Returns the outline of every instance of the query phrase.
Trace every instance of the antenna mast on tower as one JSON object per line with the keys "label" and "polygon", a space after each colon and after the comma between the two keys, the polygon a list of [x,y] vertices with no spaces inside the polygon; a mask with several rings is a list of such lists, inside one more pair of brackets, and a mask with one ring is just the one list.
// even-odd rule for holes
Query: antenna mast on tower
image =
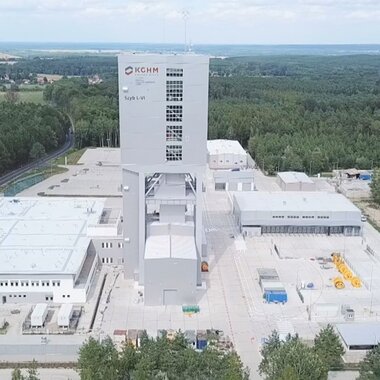
{"label": "antenna mast on tower", "polygon": [[182,14],[184,22],[184,45],[185,51],[188,51],[187,36],[187,23],[190,16],[190,12],[186,9],[182,11]]}

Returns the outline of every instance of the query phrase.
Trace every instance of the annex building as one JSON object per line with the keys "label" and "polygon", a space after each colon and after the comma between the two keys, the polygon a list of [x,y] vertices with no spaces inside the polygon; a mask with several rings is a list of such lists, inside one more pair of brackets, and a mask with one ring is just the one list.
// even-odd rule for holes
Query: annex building
{"label": "annex building", "polygon": [[233,194],[233,212],[240,229],[245,236],[258,236],[265,233],[312,234],[340,234],[356,236],[362,233],[361,211],[346,198],[340,194],[320,192],[255,192],[242,192]]}
{"label": "annex building", "polygon": [[120,216],[111,217],[112,211],[104,207],[106,200],[101,198],[69,198],[49,197],[27,198],[18,197],[14,198],[0,198],[0,303],[85,303],[97,268],[101,261],[107,264],[116,263],[117,257],[122,257],[122,243],[120,221]]}

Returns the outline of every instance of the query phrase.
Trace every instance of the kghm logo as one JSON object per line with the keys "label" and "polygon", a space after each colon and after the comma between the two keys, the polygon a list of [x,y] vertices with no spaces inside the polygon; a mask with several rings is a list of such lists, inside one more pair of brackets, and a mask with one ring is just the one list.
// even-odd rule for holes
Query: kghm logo
{"label": "kghm logo", "polygon": [[129,66],[125,68],[125,74],[127,75],[131,75],[133,72],[133,67],[131,66]]}
{"label": "kghm logo", "polygon": [[157,67],[135,67],[129,66],[125,68],[125,74],[127,75],[131,75],[132,73],[139,74],[158,74],[159,72],[159,68]]}

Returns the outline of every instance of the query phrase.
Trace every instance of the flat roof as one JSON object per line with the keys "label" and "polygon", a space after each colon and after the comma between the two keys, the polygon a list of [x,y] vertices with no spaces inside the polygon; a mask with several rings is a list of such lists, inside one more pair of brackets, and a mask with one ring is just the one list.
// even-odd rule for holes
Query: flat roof
{"label": "flat roof", "polygon": [[377,345],[380,341],[380,323],[373,322],[369,322],[365,323],[348,323],[336,324],[336,328],[347,346],[366,346]]}
{"label": "flat roof", "polygon": [[16,197],[14,198],[0,198],[0,274],[76,274],[85,258],[91,238],[87,234],[87,225],[98,224],[104,207],[105,199],[97,198],[29,198]]}
{"label": "flat roof", "polygon": [[145,253],[145,259],[156,259],[169,258],[188,259],[192,259],[196,260],[197,256],[196,251],[194,236],[178,235],[153,235],[149,236],[146,242]]}
{"label": "flat roof", "polygon": [[241,211],[263,211],[267,212],[273,211],[292,212],[296,211],[303,212],[330,212],[334,211],[349,212],[361,212],[354,204],[341,194],[322,192],[262,192],[254,191],[252,192],[235,192],[233,195]]}
{"label": "flat roof", "polygon": [[209,140],[207,141],[207,145],[208,153],[211,155],[222,154],[229,154],[246,155],[246,152],[237,140],[229,140],[220,139],[216,140]]}
{"label": "flat roof", "polygon": [[288,183],[300,183],[298,182],[307,183],[315,183],[303,172],[294,172],[290,171],[288,172],[278,172],[277,175],[283,182]]}

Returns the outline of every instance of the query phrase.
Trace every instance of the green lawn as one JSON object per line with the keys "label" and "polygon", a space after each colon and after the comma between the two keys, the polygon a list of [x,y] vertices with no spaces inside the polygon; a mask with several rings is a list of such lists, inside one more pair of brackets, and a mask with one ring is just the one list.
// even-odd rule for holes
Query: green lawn
{"label": "green lawn", "polygon": [[[43,91],[21,91],[17,93],[19,97],[19,102],[29,102],[38,104],[42,104],[44,103],[43,96]],[[0,92],[0,101],[4,101],[5,99],[4,94],[5,96],[5,92]]]}
{"label": "green lawn", "polygon": [[[77,165],[79,160],[84,153],[87,149],[88,148],[84,148],[79,150],[74,149],[68,152],[67,157],[67,164],[70,165]],[[62,156],[55,161],[55,164],[60,165],[64,165],[65,163],[65,156]]]}

